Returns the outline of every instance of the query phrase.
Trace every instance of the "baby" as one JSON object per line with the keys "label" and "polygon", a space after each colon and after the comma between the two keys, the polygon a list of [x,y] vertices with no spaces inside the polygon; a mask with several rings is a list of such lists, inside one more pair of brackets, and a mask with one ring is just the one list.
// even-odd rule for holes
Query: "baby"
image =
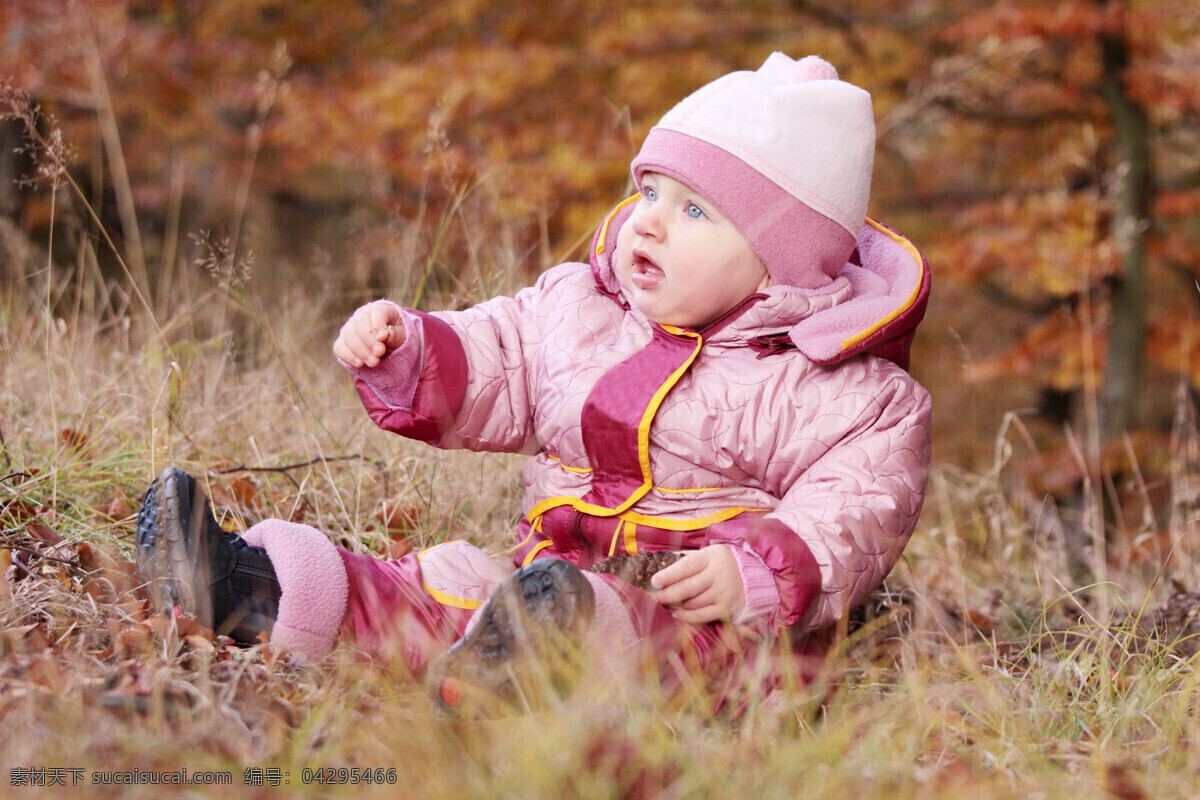
{"label": "baby", "polygon": [[[311,527],[273,519],[257,524],[241,538],[219,530],[193,478],[169,469],[150,487],[138,521],[138,561],[165,607],[177,605],[244,642],[268,632],[271,642],[320,658],[343,639],[362,652],[429,675],[437,702],[456,708],[469,696],[526,694],[513,667],[573,648],[617,658],[687,652],[686,662],[712,676],[730,672],[752,642],[788,640],[790,653],[819,657],[831,627],[880,584],[897,560],[917,521],[926,481],[930,448],[930,397],[906,371],[913,332],[924,312],[930,281],[923,259],[906,239],[865,217],[875,143],[871,99],[815,56],[797,62],[777,52],[757,71],[729,74],[685,98],[651,131],[631,166],[639,193],[612,210],[593,238],[589,264],[567,263],[546,271],[532,288],[459,312],[422,313],[379,300],[357,310],[333,344],[372,419],[382,428],[441,447],[526,453],[524,511],[513,550],[498,558],[466,542],[450,541],[393,562],[346,552]],[[684,552],[684,556],[654,575],[650,592],[587,568],[608,556]]]}

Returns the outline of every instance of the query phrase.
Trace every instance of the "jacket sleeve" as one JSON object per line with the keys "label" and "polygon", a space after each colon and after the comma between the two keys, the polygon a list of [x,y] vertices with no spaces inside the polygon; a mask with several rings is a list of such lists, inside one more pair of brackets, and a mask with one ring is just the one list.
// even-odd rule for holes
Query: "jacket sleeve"
{"label": "jacket sleeve", "polygon": [[817,411],[805,420],[805,406],[800,404],[793,424],[777,427],[777,443],[765,468],[766,488],[781,499],[777,507],[766,515],[745,515],[711,527],[709,541],[749,546],[772,572],[779,595],[778,607],[771,613],[777,626],[797,627],[799,634],[829,625],[858,604],[880,584],[894,566],[915,527],[924,496],[930,458],[930,398],[923,388],[903,371],[879,359],[856,359],[825,374],[818,384],[820,401],[811,405]]}
{"label": "jacket sleeve", "polygon": [[542,340],[541,329],[567,273],[562,267],[547,271],[536,284],[511,297],[499,297],[463,311],[425,313],[402,309],[406,332],[405,344],[388,354],[377,368],[350,368],[360,397],[369,415],[381,428],[440,447],[507,452],[536,452],[538,446],[534,436],[535,364]]}

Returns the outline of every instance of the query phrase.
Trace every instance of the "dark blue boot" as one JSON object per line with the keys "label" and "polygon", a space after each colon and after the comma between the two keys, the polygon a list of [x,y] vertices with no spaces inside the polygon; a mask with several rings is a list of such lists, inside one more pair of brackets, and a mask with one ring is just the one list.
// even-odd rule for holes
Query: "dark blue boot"
{"label": "dark blue boot", "polygon": [[177,605],[203,625],[245,644],[257,643],[260,632],[269,635],[276,619],[281,591],[271,562],[264,549],[250,546],[237,535],[222,530],[212,514],[208,499],[196,479],[177,468],[166,468],[149,487],[139,512],[136,535],[136,564],[149,583],[151,598],[160,612],[170,614]]}

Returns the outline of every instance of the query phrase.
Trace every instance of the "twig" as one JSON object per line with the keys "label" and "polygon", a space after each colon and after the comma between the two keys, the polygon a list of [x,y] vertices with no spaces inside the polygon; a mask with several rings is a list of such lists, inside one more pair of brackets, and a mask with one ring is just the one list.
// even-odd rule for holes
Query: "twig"
{"label": "twig", "polygon": [[[24,553],[30,556],[35,556],[41,560],[53,562],[69,567],[80,568],[79,562],[47,554],[36,548],[13,542],[6,542],[5,548],[14,551]],[[28,564],[23,563],[19,560],[14,559],[11,563],[19,567],[29,575],[34,577],[35,573],[31,571],[32,563]]]}
{"label": "twig", "polygon": [[382,461],[375,459],[368,460],[360,454],[328,457],[316,457],[303,462],[274,466],[249,467],[244,464],[210,471],[214,474],[229,474],[239,472],[254,472],[285,473],[291,470],[315,465],[321,463],[340,461],[360,461],[377,466],[383,466]]}

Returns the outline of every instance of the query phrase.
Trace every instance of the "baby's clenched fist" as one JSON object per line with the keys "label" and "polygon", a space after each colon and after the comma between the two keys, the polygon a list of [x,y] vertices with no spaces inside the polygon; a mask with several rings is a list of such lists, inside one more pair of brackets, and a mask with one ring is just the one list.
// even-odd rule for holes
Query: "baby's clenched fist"
{"label": "baby's clenched fist", "polygon": [[343,326],[333,346],[334,355],[350,366],[357,368],[365,367],[372,368],[377,367],[383,357],[400,346],[404,340],[404,327],[400,309],[388,301],[376,301],[360,307]]}

